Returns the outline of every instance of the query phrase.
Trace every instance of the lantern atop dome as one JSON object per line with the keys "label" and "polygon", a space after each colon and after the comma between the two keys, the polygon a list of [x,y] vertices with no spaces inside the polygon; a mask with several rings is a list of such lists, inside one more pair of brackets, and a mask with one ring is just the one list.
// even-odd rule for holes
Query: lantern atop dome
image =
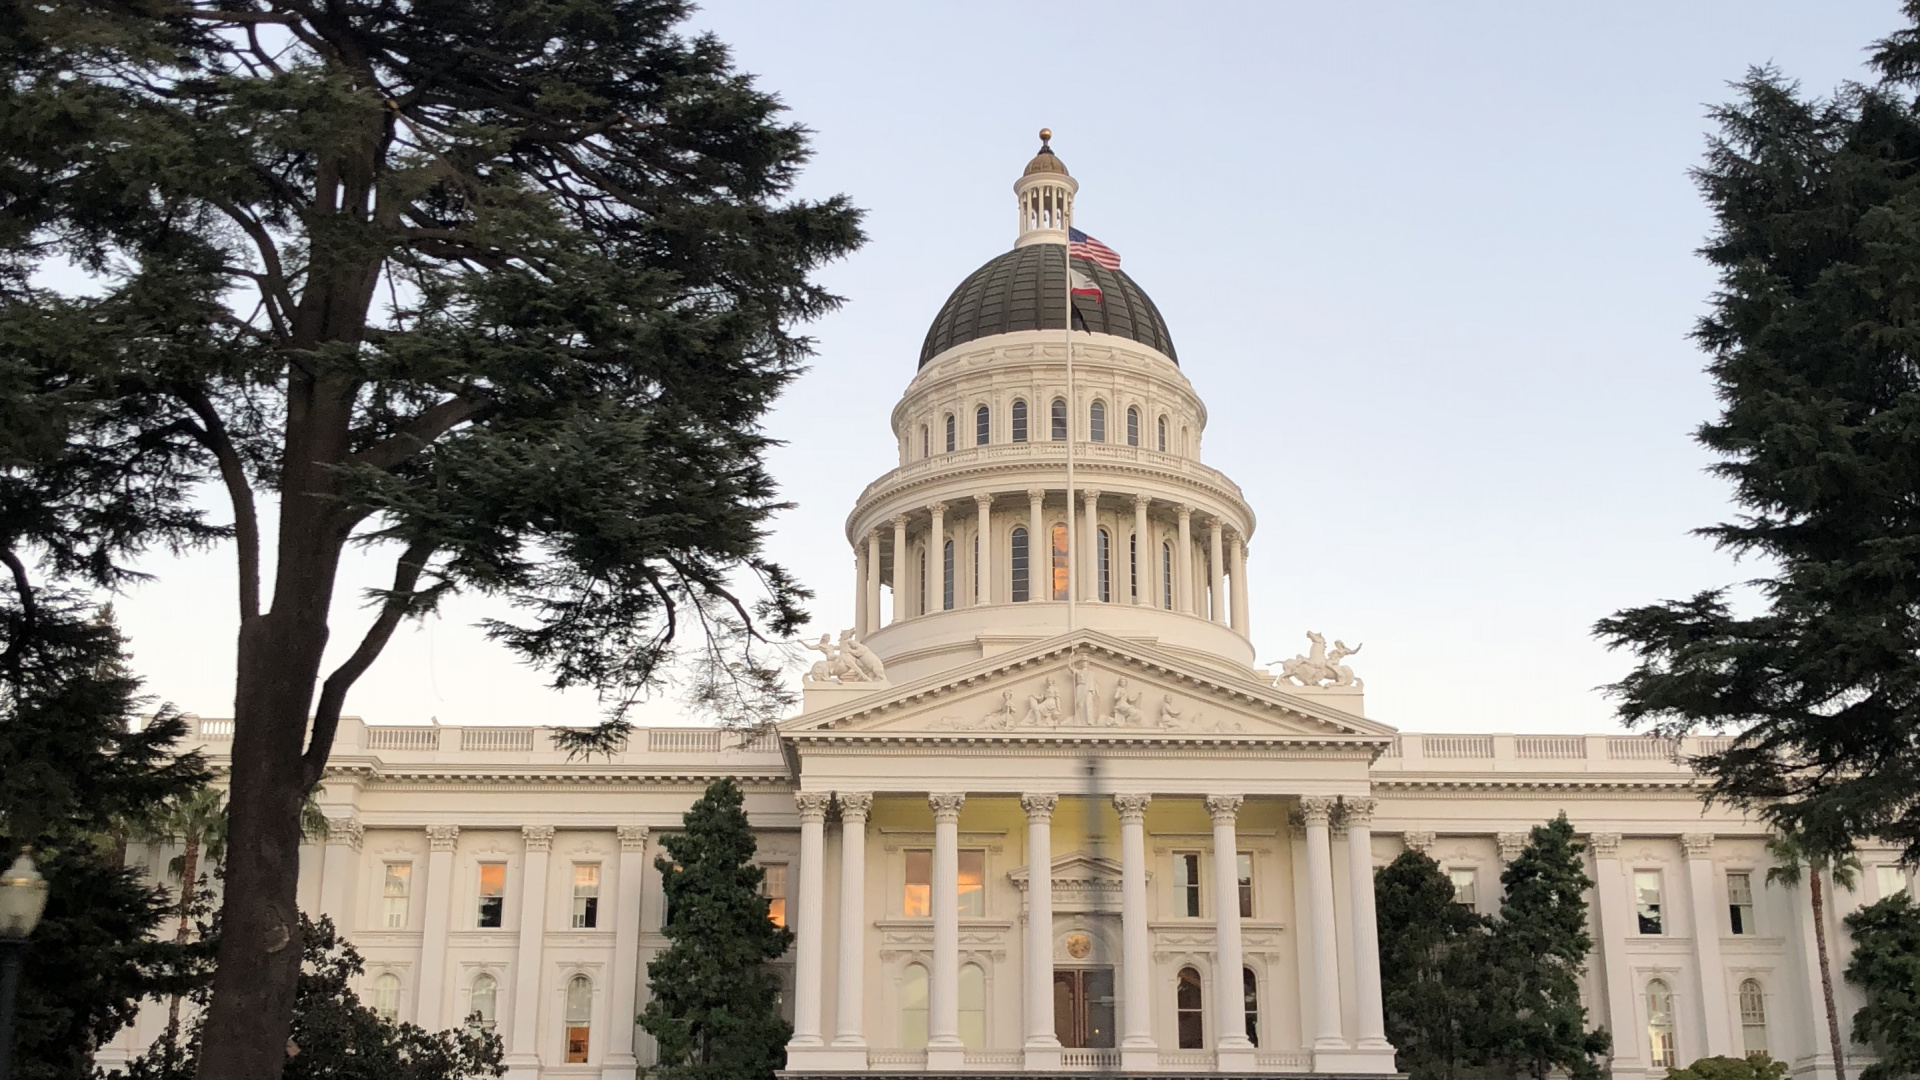
{"label": "lantern atop dome", "polygon": [[1050,147],[1051,130],[1043,127],[1040,131],[1041,147],[1025,168],[1014,186],[1019,212],[1019,225],[1015,248],[1037,243],[1067,244],[1072,212],[1072,201],[1079,187],[1061,160]]}

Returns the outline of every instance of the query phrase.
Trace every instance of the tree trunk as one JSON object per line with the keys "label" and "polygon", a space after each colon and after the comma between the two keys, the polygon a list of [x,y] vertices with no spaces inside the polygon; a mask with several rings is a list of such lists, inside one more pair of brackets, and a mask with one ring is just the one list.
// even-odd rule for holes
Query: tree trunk
{"label": "tree trunk", "polygon": [[[191,832],[187,835],[182,860],[183,874],[176,942],[184,944],[188,940],[190,931],[190,913],[196,889],[200,836]],[[177,1042],[181,996],[177,993],[170,997],[167,1031],[169,1042]]]}
{"label": "tree trunk", "polygon": [[1829,1038],[1837,1080],[1846,1080],[1844,1048],[1831,974],[1826,934],[1825,904],[1820,870],[1810,869],[1809,877],[1811,906],[1813,912],[1817,951]]}

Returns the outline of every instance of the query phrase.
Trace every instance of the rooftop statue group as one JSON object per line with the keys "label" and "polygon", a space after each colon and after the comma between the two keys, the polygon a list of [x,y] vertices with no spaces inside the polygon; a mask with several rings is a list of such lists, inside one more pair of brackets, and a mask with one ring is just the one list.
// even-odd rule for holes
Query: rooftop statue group
{"label": "rooftop statue group", "polygon": [[1269,662],[1269,668],[1277,662],[1279,669],[1274,679],[1276,687],[1295,685],[1306,687],[1363,689],[1363,682],[1355,676],[1352,668],[1340,662],[1359,652],[1362,646],[1348,647],[1337,638],[1332,651],[1328,649],[1323,634],[1310,631],[1306,634],[1312,644],[1309,652],[1283,661]]}
{"label": "rooftop statue group", "polygon": [[802,643],[805,648],[822,654],[823,659],[814,663],[806,677],[809,682],[884,682],[886,678],[883,663],[874,652],[857,640],[854,630],[846,630],[840,633],[837,644],[829,634],[822,634],[817,643]]}

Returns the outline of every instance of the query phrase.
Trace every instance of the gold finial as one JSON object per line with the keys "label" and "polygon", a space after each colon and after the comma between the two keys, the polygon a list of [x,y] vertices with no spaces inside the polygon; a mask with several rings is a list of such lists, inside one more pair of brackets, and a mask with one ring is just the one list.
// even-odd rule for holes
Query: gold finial
{"label": "gold finial", "polygon": [[1043,144],[1044,149],[1050,141],[1052,133],[1050,129],[1044,127],[1038,132]]}

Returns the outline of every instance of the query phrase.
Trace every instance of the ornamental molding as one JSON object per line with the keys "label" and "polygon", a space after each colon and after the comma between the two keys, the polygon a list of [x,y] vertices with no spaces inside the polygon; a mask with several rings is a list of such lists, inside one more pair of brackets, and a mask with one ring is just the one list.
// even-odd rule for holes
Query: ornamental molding
{"label": "ornamental molding", "polygon": [[1216,825],[1231,825],[1236,823],[1238,813],[1244,801],[1244,797],[1240,795],[1225,795],[1215,796],[1211,795],[1204,798],[1204,805]]}
{"label": "ornamental molding", "polygon": [[350,847],[355,853],[362,849],[365,831],[364,824],[356,817],[329,817],[326,822],[327,830],[325,842],[329,844],[340,844]]}
{"label": "ornamental molding", "polygon": [[1518,858],[1530,838],[1530,834],[1526,832],[1500,832],[1495,835],[1500,860],[1504,863],[1512,863]]}
{"label": "ornamental molding", "polygon": [[1329,827],[1338,800],[1333,797],[1309,795],[1298,798],[1298,806],[1303,824],[1307,827]]}
{"label": "ornamental molding", "polygon": [[622,852],[645,852],[650,829],[644,825],[616,826],[616,836]]}
{"label": "ornamental molding", "polygon": [[1685,857],[1689,859],[1703,859],[1711,856],[1716,837],[1714,833],[1706,832],[1694,832],[1680,835],[1680,843]]}
{"label": "ornamental molding", "polygon": [[872,792],[835,791],[835,797],[843,823],[864,822],[870,813],[873,797]]}
{"label": "ornamental molding", "polygon": [[425,830],[429,840],[429,844],[431,852],[455,852],[460,831],[459,825],[429,825]]}
{"label": "ornamental molding", "polygon": [[521,828],[526,853],[544,853],[550,851],[556,829],[549,825],[528,825]]}
{"label": "ornamental molding", "polygon": [[1436,833],[1429,831],[1408,831],[1403,834],[1403,844],[1407,850],[1419,852],[1423,854],[1429,853],[1437,841]]}
{"label": "ornamental molding", "polygon": [[1020,804],[1030,823],[1039,823],[1050,822],[1058,801],[1058,795],[1049,793],[1043,794],[1023,794],[1020,798]]}
{"label": "ornamental molding", "polygon": [[965,793],[944,792],[928,794],[928,804],[933,813],[936,824],[956,824],[966,799]]}
{"label": "ornamental molding", "polygon": [[1619,849],[1622,837],[1620,833],[1592,833],[1588,839],[1588,845],[1597,859],[1606,859],[1615,860],[1619,859]]}
{"label": "ornamental molding", "polygon": [[824,821],[832,797],[831,792],[803,791],[794,793],[794,798],[802,823],[818,823]]}
{"label": "ornamental molding", "polygon": [[1146,808],[1153,798],[1150,794],[1114,794],[1112,801],[1123,825],[1143,823]]}

